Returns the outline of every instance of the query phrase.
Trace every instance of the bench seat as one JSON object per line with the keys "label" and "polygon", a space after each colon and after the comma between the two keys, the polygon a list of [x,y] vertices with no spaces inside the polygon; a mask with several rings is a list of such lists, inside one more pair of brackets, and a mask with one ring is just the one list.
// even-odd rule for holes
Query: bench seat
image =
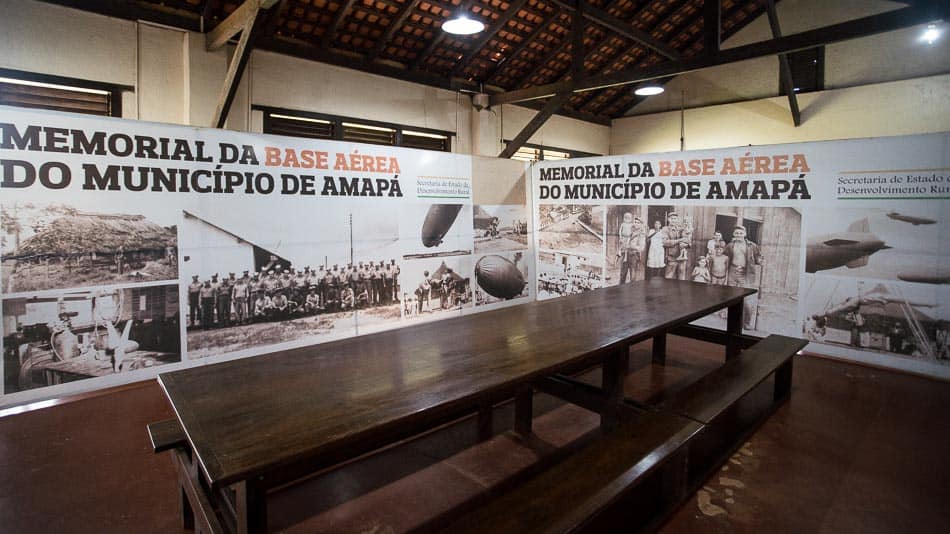
{"label": "bench seat", "polygon": [[[698,423],[674,415],[655,412],[643,412],[635,418],[625,422],[567,459],[542,472],[525,483],[503,493],[482,507],[455,520],[444,532],[484,532],[488,529],[496,533],[571,532],[602,529],[618,503],[648,478],[658,482],[659,494],[651,490],[652,497],[662,497],[662,504],[675,505],[684,497],[686,480],[685,445],[703,426]],[[656,507],[651,506],[650,519]]]}
{"label": "bench seat", "polygon": [[185,434],[179,423],[176,419],[169,419],[148,424],[147,428],[151,444],[154,452],[158,453],[162,452],[186,445],[187,439]]}
{"label": "bench seat", "polygon": [[808,343],[804,340],[778,335],[770,335],[744,351],[686,388],[661,397],[658,402],[658,408],[707,424],[711,423],[737,402],[745,395],[765,380],[771,373],[776,373],[776,400],[782,400],[788,393],[790,386],[792,357]]}

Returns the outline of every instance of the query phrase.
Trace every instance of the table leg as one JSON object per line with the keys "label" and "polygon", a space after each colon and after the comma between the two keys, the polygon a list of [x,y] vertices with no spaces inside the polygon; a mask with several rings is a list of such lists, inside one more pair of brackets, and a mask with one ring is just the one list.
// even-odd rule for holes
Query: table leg
{"label": "table leg", "polygon": [[666,359],[666,344],[667,338],[665,333],[653,336],[652,347],[652,363],[659,365],[665,365]]}
{"label": "table leg", "polygon": [[235,485],[237,514],[237,526],[238,534],[258,534],[267,532],[267,513],[266,490],[259,479],[240,482]]}
{"label": "table leg", "polygon": [[478,441],[486,441],[492,437],[493,431],[493,408],[492,403],[487,401],[480,404],[479,406],[477,418],[478,428]]}
{"label": "table leg", "polygon": [[184,530],[194,530],[195,526],[195,522],[194,511],[189,500],[188,495],[183,485],[179,484],[179,496],[181,516],[181,525]]}
{"label": "table leg", "polygon": [[738,355],[740,351],[739,338],[742,333],[742,329],[743,301],[739,302],[728,307],[727,324],[726,361]]}
{"label": "table leg", "polygon": [[601,425],[606,428],[615,428],[619,423],[619,409],[624,400],[624,392],[623,388],[629,354],[629,347],[624,345],[605,357],[602,369],[602,389],[605,395],[606,405],[601,417]]}
{"label": "table leg", "polygon": [[782,401],[789,397],[791,390],[793,370],[793,359],[790,359],[778,368],[774,374],[774,380],[773,399],[776,403]]}
{"label": "table leg", "polygon": [[514,428],[515,432],[523,437],[529,436],[532,431],[533,407],[533,391],[530,387],[518,393],[515,399],[515,419]]}

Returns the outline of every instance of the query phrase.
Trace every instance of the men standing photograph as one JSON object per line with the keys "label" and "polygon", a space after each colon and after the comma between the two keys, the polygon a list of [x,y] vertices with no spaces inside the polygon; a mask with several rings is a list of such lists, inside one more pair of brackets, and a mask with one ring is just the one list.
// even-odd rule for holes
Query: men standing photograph
{"label": "men standing photograph", "polygon": [[[762,258],[758,245],[746,239],[746,229],[742,226],[736,226],[733,231],[732,240],[725,246],[725,254],[729,259],[729,267],[727,285],[736,287],[756,288],[756,278],[755,267],[762,264]],[[753,298],[744,298],[743,303],[743,328],[752,329],[752,308]]]}
{"label": "men standing photograph", "polygon": [[681,254],[690,244],[690,238],[686,236],[686,229],[677,213],[670,213],[667,218],[668,224],[661,229],[665,254],[665,267],[664,278],[686,280],[688,275],[687,270],[689,266],[688,254]]}

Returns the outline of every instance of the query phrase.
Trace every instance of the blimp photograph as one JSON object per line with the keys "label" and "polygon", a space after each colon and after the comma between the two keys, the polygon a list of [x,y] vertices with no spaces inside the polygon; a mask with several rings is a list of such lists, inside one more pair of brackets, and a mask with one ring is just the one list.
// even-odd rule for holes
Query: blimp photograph
{"label": "blimp photograph", "polygon": [[950,225],[940,205],[906,202],[887,208],[817,208],[809,210],[806,215],[806,252],[805,271],[811,273],[932,284],[950,284],[950,268],[943,259],[950,246]]}
{"label": "blimp photograph", "polygon": [[899,357],[950,365],[950,336],[950,287],[942,285],[935,291],[933,286],[901,282],[862,281],[854,278],[806,275],[803,293],[803,333],[807,339],[815,342],[883,353]]}
{"label": "blimp photograph", "polygon": [[525,257],[527,250],[484,255],[477,260],[474,267],[475,284],[473,286],[475,305],[480,306],[522,298],[529,296],[529,267]]}
{"label": "blimp photograph", "polygon": [[[405,259],[440,257],[469,254],[473,251],[472,208],[471,204],[453,203],[407,203],[400,206],[398,225]],[[396,225],[397,221],[391,221],[392,226]]]}

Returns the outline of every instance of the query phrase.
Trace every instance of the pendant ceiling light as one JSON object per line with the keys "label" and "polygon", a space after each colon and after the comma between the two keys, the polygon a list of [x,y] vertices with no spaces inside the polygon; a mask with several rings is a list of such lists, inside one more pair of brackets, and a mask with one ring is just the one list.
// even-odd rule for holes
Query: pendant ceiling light
{"label": "pendant ceiling light", "polygon": [[660,94],[664,92],[664,87],[657,85],[646,85],[638,88],[634,91],[637,96],[649,96],[656,95]]}
{"label": "pendant ceiling light", "polygon": [[448,33],[458,35],[471,35],[480,32],[486,27],[482,22],[469,18],[464,14],[459,13],[442,23],[442,30]]}

